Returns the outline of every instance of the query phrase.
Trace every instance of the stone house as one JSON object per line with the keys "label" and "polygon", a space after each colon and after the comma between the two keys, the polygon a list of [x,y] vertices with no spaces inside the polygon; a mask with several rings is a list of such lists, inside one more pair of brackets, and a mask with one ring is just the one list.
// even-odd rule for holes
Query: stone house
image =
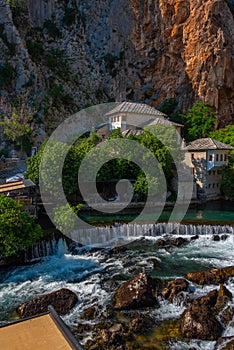
{"label": "stone house", "polygon": [[151,126],[159,124],[167,126],[173,126],[178,132],[180,136],[183,125],[169,121],[166,115],[153,107],[145,104],[128,102],[125,101],[121,103],[113,109],[106,113],[107,123],[103,124],[98,127],[98,134],[102,136],[103,139],[110,135],[112,130],[120,128],[126,137],[135,130],[138,130],[138,133],[143,132],[143,128],[147,126]]}
{"label": "stone house", "polygon": [[189,166],[196,182],[197,186],[197,190],[199,199],[214,199],[220,197],[221,193],[220,191],[221,179],[221,171],[223,166],[227,165],[228,161],[228,156],[233,147],[232,147],[221,142],[215,140],[211,138],[201,138],[203,139],[198,139],[192,142],[185,147],[186,152],[185,161],[184,161],[187,166]]}

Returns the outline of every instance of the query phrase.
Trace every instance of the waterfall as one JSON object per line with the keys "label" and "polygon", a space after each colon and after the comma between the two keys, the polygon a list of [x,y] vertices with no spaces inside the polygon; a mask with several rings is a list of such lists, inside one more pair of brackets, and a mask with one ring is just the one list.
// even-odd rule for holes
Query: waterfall
{"label": "waterfall", "polygon": [[230,226],[226,225],[224,226],[202,225],[187,225],[178,223],[166,223],[144,224],[118,224],[108,227],[95,227],[88,229],[78,230],[72,233],[72,239],[77,242],[87,245],[91,245],[100,244],[103,246],[108,243],[117,239],[122,238],[145,236],[153,236],[151,237],[159,236],[164,234],[187,235],[204,235],[227,234],[234,234],[234,226]]}
{"label": "waterfall", "polygon": [[68,249],[67,244],[64,238],[60,238],[57,241],[55,237],[54,237],[50,240],[43,240],[36,243],[31,246],[27,251],[25,255],[25,262],[28,262],[37,260],[47,256],[54,255],[62,256],[66,253]]}

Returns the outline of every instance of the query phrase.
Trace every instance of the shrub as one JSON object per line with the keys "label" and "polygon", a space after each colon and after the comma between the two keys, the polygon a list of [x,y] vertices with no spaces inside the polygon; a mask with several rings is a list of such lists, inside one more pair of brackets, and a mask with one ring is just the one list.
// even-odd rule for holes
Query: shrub
{"label": "shrub", "polygon": [[56,25],[52,20],[49,19],[45,21],[43,26],[47,31],[47,32],[53,39],[60,38],[62,35],[61,31],[60,31]]}
{"label": "shrub", "polygon": [[0,64],[0,89],[7,88],[11,85],[12,81],[15,77],[15,70],[11,64],[7,62],[6,63]]}
{"label": "shrub", "polygon": [[63,24],[68,26],[73,24],[74,23],[76,18],[76,14],[73,8],[67,7],[66,7],[64,15],[62,20]]}
{"label": "shrub", "polygon": [[73,100],[72,96],[71,96],[65,92],[63,86],[61,85],[54,85],[54,86],[49,92],[49,94],[53,100],[53,101],[52,105],[57,108],[58,108],[62,105],[66,105],[73,104],[74,101]]}
{"label": "shrub", "polygon": [[41,41],[37,41],[30,40],[26,41],[26,46],[30,55],[35,59],[33,60],[39,60],[42,56],[44,52],[43,43]]}
{"label": "shrub", "polygon": [[24,250],[41,238],[43,234],[40,225],[35,224],[35,219],[31,217],[25,212],[22,209],[24,205],[20,202],[0,194],[0,254],[7,256],[11,255],[16,254],[20,251]]}

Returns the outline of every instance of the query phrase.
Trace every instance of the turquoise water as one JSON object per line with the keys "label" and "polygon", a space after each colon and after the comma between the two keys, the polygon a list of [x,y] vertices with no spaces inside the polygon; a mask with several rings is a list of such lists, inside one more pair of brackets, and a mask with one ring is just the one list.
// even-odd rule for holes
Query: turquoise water
{"label": "turquoise water", "polygon": [[[209,224],[215,223],[232,224],[234,223],[234,202],[226,201],[214,201],[208,203],[196,205],[192,207],[190,207],[183,219],[182,222],[200,223]],[[121,213],[113,215],[106,215],[100,214],[93,212],[88,213],[84,212],[79,215],[86,221],[90,223],[103,223],[122,222],[120,221],[128,222],[134,220],[141,210],[133,209],[127,209]],[[159,221],[167,221],[170,219],[171,211],[165,209],[159,219]],[[149,222],[154,220],[155,215],[155,211],[152,207],[152,212],[146,215],[144,215],[143,220]],[[182,218],[179,215],[178,219]]]}

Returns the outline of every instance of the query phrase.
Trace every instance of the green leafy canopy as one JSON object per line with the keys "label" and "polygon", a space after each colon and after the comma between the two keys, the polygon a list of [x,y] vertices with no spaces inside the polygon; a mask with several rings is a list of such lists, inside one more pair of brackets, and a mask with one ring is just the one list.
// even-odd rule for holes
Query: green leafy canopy
{"label": "green leafy canopy", "polygon": [[35,218],[29,216],[28,213],[22,210],[23,204],[20,202],[11,198],[9,198],[3,195],[0,195],[0,253],[4,256],[8,256],[16,254],[20,251],[24,250],[30,246],[43,236],[41,226],[35,223]]}

